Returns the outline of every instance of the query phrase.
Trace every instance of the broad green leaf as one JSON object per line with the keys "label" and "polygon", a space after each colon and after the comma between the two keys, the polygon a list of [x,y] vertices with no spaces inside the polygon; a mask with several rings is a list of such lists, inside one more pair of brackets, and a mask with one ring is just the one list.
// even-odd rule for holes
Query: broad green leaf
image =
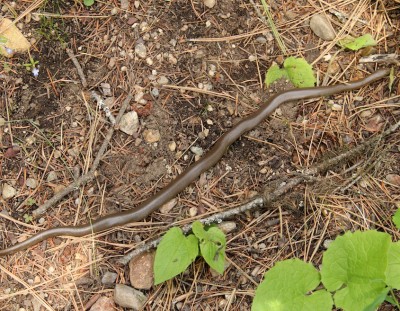
{"label": "broad green leaf", "polygon": [[266,74],[265,81],[264,81],[267,87],[268,87],[273,83],[276,81],[280,80],[282,78],[288,79],[287,73],[285,69],[281,69],[277,64],[273,64],[268,70]]}
{"label": "broad green leaf", "polygon": [[94,4],[94,0],[85,0],[83,1],[85,6],[92,6]]}
{"label": "broad green leaf", "polygon": [[272,65],[267,72],[265,79],[265,83],[267,87],[272,83],[282,78],[289,79],[292,84],[296,87],[300,88],[305,87],[314,87],[316,80],[312,68],[310,64],[308,64],[306,60],[302,58],[288,57],[284,62],[282,70],[278,65]]}
{"label": "broad green leaf", "polygon": [[339,40],[339,45],[344,48],[351,49],[349,50],[355,51],[359,50],[365,47],[371,46],[375,46],[377,43],[370,34],[366,34],[357,38],[352,38],[354,37],[349,36],[343,39]]}
{"label": "broad green leaf", "polygon": [[176,227],[173,227],[166,232],[157,248],[154,263],[154,283],[156,285],[170,279],[186,270],[186,269],[195,259],[198,255],[198,239],[192,234],[187,237],[185,237],[181,229]]}
{"label": "broad green leaf", "polygon": [[395,213],[392,218],[393,223],[397,226],[395,227],[400,230],[400,207]]}
{"label": "broad green leaf", "polygon": [[201,240],[206,239],[207,235],[203,225],[200,221],[195,221],[192,225],[192,231],[195,235],[200,241],[201,243]]}
{"label": "broad green leaf", "polygon": [[219,273],[222,274],[224,270],[225,258],[226,239],[225,235],[219,228],[215,227],[211,227],[205,230],[202,224],[198,220],[192,224],[192,230],[193,232],[199,240],[200,248],[200,252],[202,256],[209,266],[215,270]]}
{"label": "broad green leaf", "polygon": [[[393,243],[391,243],[388,252],[388,264],[386,272],[386,284],[396,289],[400,289],[400,241]],[[398,210],[396,213],[397,214]]]}
{"label": "broad green leaf", "polygon": [[321,311],[331,311],[333,304],[331,294],[325,290],[318,290],[311,293],[320,283],[320,273],[314,268],[312,264],[306,263],[298,259],[290,259],[278,263],[265,274],[263,282],[258,287],[256,291],[251,311],[312,311],[316,310]]}
{"label": "broad green leaf", "polygon": [[391,238],[388,234],[372,230],[364,232],[357,231],[354,233],[348,232],[331,243],[328,249],[323,256],[321,272],[322,284],[331,292],[335,292],[334,297],[335,304],[337,308],[341,308],[347,311],[368,310],[372,310],[384,300],[389,288],[386,287],[385,280],[385,273],[387,265],[388,252],[391,242]]}
{"label": "broad green leaf", "polygon": [[284,63],[284,67],[290,80],[293,84],[295,86],[299,88],[308,87],[312,87],[316,84],[316,79],[314,73],[310,64],[308,64],[306,60],[302,58],[288,57]]}

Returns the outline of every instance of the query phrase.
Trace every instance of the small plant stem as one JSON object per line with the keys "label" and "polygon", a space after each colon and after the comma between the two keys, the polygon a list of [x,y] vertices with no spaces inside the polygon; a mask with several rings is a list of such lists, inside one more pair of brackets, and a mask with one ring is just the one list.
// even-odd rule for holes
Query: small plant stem
{"label": "small plant stem", "polygon": [[265,0],[261,0],[261,2],[263,6],[264,12],[267,17],[268,22],[272,32],[276,40],[279,47],[284,55],[288,54],[285,46],[275,25],[273,19],[272,15],[267,4]]}
{"label": "small plant stem", "polygon": [[395,294],[394,293],[392,288],[391,287],[390,292],[392,297],[398,310],[400,310],[400,305],[397,299]]}

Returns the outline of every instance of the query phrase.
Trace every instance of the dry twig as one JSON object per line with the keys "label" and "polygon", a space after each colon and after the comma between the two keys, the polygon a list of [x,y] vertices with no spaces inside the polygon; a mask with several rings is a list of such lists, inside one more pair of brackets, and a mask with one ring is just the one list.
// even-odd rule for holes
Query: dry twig
{"label": "dry twig", "polygon": [[[58,202],[64,197],[73,191],[82,186],[93,179],[95,175],[95,172],[110,142],[115,129],[114,127],[111,127],[108,132],[102,145],[99,150],[97,155],[92,165],[92,167],[88,173],[80,177],[79,179],[72,183],[61,191],[55,194],[54,196],[32,212],[32,217],[36,218],[44,213],[49,208]],[[129,104],[133,96],[129,93],[122,105],[118,115],[116,119],[116,124],[118,124],[121,118]]]}
{"label": "dry twig", "polygon": [[[348,160],[358,155],[371,146],[380,140],[381,140],[393,133],[400,127],[400,121],[399,121],[381,134],[374,137],[364,142],[358,146],[348,151],[321,163],[307,170],[300,175],[292,178],[286,182],[282,182],[280,186],[276,190],[271,192],[270,188],[266,189],[261,197],[257,197],[246,203],[240,206],[215,214],[199,221],[206,224],[218,223],[235,215],[239,215],[243,212],[267,206],[293,189],[298,185],[304,182],[312,182],[318,180],[316,176],[321,174],[331,168],[336,166],[340,163]],[[157,246],[160,242],[162,238],[157,238],[130,252],[116,261],[119,263],[125,265],[134,257]],[[192,224],[188,224],[181,229],[186,233],[190,231]],[[275,221],[268,225],[276,225]]]}

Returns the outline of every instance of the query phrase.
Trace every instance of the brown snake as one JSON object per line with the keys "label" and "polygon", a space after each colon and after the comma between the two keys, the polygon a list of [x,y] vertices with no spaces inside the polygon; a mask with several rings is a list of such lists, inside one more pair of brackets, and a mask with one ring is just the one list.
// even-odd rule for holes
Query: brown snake
{"label": "brown snake", "polygon": [[101,217],[91,223],[75,226],[67,226],[52,228],[40,232],[22,242],[9,247],[0,251],[0,256],[8,255],[27,248],[36,244],[46,239],[58,236],[71,236],[78,237],[95,233],[141,220],[180,193],[202,173],[215,165],[225,153],[228,147],[240,137],[244,133],[254,128],[284,102],[331,95],[360,88],[384,77],[389,74],[389,69],[381,69],[363,79],[345,84],[341,84],[329,86],[295,89],[281,92],[269,98],[259,109],[240,121],[218,139],[211,148],[201,159],[190,166],[174,180],[164,188],[141,204],[134,208]]}

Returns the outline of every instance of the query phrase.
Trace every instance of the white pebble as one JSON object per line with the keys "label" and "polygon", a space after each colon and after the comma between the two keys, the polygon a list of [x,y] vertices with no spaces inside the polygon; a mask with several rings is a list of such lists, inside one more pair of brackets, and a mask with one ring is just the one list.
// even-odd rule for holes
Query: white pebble
{"label": "white pebble", "polygon": [[137,56],[143,59],[146,58],[147,54],[147,49],[145,45],[144,44],[144,43],[139,42],[141,43],[138,43],[135,47],[135,52]]}
{"label": "white pebble", "polygon": [[158,84],[160,85],[164,85],[169,83],[169,81],[167,77],[163,76],[161,76],[157,81]]}

